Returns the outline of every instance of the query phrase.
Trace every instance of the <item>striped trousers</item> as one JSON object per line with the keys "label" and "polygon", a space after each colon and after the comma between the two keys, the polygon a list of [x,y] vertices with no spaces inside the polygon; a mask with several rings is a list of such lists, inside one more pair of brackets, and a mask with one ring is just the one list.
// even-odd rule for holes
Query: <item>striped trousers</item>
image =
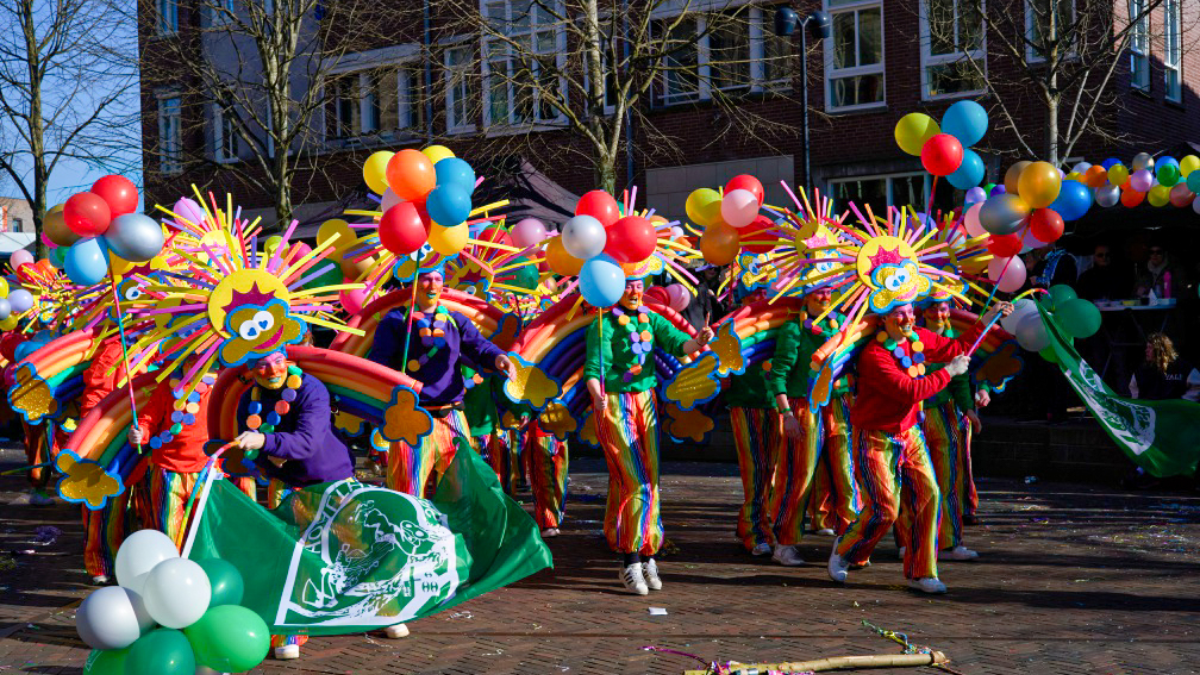
{"label": "striped trousers", "polygon": [[471,436],[471,445],[476,451],[496,473],[504,493],[511,497],[515,495],[515,481],[516,473],[512,464],[512,457],[510,451],[509,434],[504,429],[498,429],[486,436]]}
{"label": "striped trousers", "polygon": [[936,407],[925,410],[925,418],[922,425],[941,496],[941,525],[939,531],[939,544],[941,548],[953,548],[963,544],[963,516],[968,493],[967,482],[968,477],[964,464],[966,433],[963,427],[969,427],[967,420],[960,415],[953,401],[947,401]]}
{"label": "striped trousers", "polygon": [[729,411],[731,424],[744,493],[744,500],[738,514],[737,525],[737,534],[746,549],[751,551],[757,545],[774,543],[770,502],[775,467],[780,449],[780,437],[783,433],[780,415],[774,409],[733,407]]}
{"label": "striped trousers", "polygon": [[420,498],[432,497],[433,490],[429,490],[430,477],[435,471],[439,479],[449,466],[457,449],[456,440],[461,438],[469,442],[470,434],[465,415],[461,410],[451,410],[443,417],[434,416],[432,432],[422,438],[415,447],[403,442],[394,443],[388,453],[388,471],[386,482],[388,488]]}
{"label": "striped trousers", "polygon": [[542,430],[535,422],[530,422],[524,436],[523,457],[534,502],[534,517],[540,529],[557,528],[562,524],[565,510],[565,501],[568,477],[568,448],[567,443]]}
{"label": "striped trousers", "polygon": [[653,389],[643,392],[606,393],[607,408],[597,424],[597,435],[604,453],[609,472],[609,485],[604,530],[609,547],[619,553],[653,555],[660,549],[664,537],[660,511],[657,401]]}
{"label": "striped trousers", "polygon": [[772,495],[770,500],[776,545],[787,546],[799,544],[803,538],[806,504],[809,497],[823,437],[821,417],[810,410],[805,399],[790,399],[791,410],[798,411],[797,418],[801,428],[801,437],[793,439],[787,435],[781,422],[779,435],[777,460],[774,473]]}
{"label": "striped trousers", "polygon": [[813,530],[829,528],[841,536],[856,518],[861,505],[861,500],[855,480],[853,456],[851,445],[852,435],[849,423],[849,411],[852,405],[852,395],[848,393],[831,399],[827,405],[821,408],[822,421],[824,428],[824,440],[814,478],[812,497],[809,502],[809,511]]}
{"label": "striped trousers", "polygon": [[[142,524],[145,528],[158,530],[169,536],[175,543],[176,547],[182,549],[190,521],[185,519],[187,503],[202,473],[180,473],[154,466],[147,470],[145,479],[145,507],[142,514]],[[257,497],[254,478],[247,476],[229,478],[235,486],[253,500]]]}

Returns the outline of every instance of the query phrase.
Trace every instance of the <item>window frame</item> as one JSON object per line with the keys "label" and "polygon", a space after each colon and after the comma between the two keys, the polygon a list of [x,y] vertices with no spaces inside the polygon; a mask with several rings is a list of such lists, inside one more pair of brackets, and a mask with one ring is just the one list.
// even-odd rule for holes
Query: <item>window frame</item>
{"label": "window frame", "polygon": [[156,24],[156,35],[162,37],[177,35],[179,31],[179,4],[178,0],[156,0],[155,6]]}
{"label": "window frame", "polygon": [[[541,118],[539,114],[541,109],[540,98],[534,101],[532,108],[532,117],[527,120],[518,119],[517,109],[521,99],[513,74],[515,57],[503,42],[490,37],[481,31],[479,39],[479,56],[481,80],[479,94],[482,105],[482,123],[485,129],[527,129],[531,127],[559,127],[565,123],[565,115],[556,110],[552,118]],[[529,40],[529,53],[553,58],[557,71],[562,72],[566,66],[566,27],[552,20],[548,23],[536,23],[531,16],[527,27],[519,30],[511,30],[513,24],[513,0],[479,0],[479,11],[483,21],[493,21],[488,12],[488,4],[503,2],[505,9],[504,25],[510,28],[504,35],[516,41],[523,37]],[[507,101],[507,121],[492,121],[492,86],[490,80],[493,61],[503,61],[507,70],[503,80]],[[552,51],[540,52],[537,48],[538,34],[552,31],[554,36],[554,47]],[[568,85],[564,76],[558,78],[559,91],[565,101],[568,94]],[[498,43],[503,51],[502,55],[494,59],[488,54],[492,42]],[[562,16],[566,14],[565,3],[553,0],[555,12]],[[530,1],[530,11],[542,11],[537,1]],[[534,81],[540,81],[540,65],[534,75]]]}
{"label": "window frame", "polygon": [[[826,43],[824,50],[825,107],[827,111],[840,113],[874,109],[887,106],[886,49],[885,13],[883,0],[850,0],[833,8],[831,0],[823,0],[823,8],[830,16],[832,25],[837,14],[853,12],[855,16],[855,47],[857,56],[860,34],[858,15],[861,10],[878,8],[880,12],[880,62],[876,65],[838,69],[834,68],[834,48]],[[834,106],[832,89],[836,79],[845,79],[876,74],[881,76],[883,94],[882,101],[844,106]],[[836,39],[831,35],[830,40]]]}
{"label": "window frame", "polygon": [[903,171],[892,173],[868,174],[830,178],[825,181],[827,193],[834,203],[835,212],[844,208],[839,202],[835,185],[842,183],[852,183],[884,179],[886,188],[886,200],[888,206],[895,206],[895,197],[894,184],[896,180],[917,177],[922,177],[922,194],[927,197],[932,185],[930,174],[920,171]]}
{"label": "window frame", "polygon": [[921,101],[950,100],[981,95],[987,92],[986,84],[981,88],[951,93],[930,95],[930,67],[944,66],[971,59],[983,61],[983,79],[986,83],[988,67],[987,55],[987,33],[986,22],[983,18],[988,10],[986,0],[980,0],[980,47],[974,50],[959,50],[957,44],[957,36],[959,29],[959,3],[970,0],[954,0],[956,51],[951,54],[939,55],[932,55],[931,33],[929,23],[928,8],[929,0],[919,0],[919,22]]}
{"label": "window frame", "polygon": [[[1129,13],[1128,18],[1131,24],[1131,32],[1129,44],[1130,60],[1130,87],[1148,94],[1151,88],[1151,74],[1150,61],[1151,53],[1149,17],[1150,12],[1145,11],[1145,0],[1128,0],[1127,7]],[[1140,19],[1134,20],[1138,13],[1142,15]]]}
{"label": "window frame", "polygon": [[[463,107],[464,116],[470,116],[470,102],[473,97],[469,79],[473,74],[474,68],[472,67],[477,56],[478,44],[472,41],[460,39],[448,45],[443,49],[442,62],[446,91],[445,103],[446,127],[446,134],[463,134],[475,132],[478,128],[477,118],[462,124],[455,114],[455,107],[459,101],[458,95],[463,94],[466,101]],[[463,63],[451,65],[450,60],[453,52],[466,52],[467,57]],[[462,71],[461,80],[456,83],[456,69]]]}
{"label": "window frame", "polygon": [[[1178,0],[1164,0],[1164,25],[1163,29],[1164,51],[1162,60],[1164,84],[1164,99],[1171,102],[1182,104],[1183,80],[1183,36],[1182,3]],[[1173,72],[1175,76],[1175,82],[1172,88],[1170,76]],[[1170,43],[1174,32],[1174,46]]]}
{"label": "window frame", "polygon": [[227,112],[218,102],[211,103],[213,126],[212,124],[213,156],[214,161],[221,164],[230,164],[240,161],[241,137],[235,132],[231,142],[234,143],[232,155],[227,154],[227,142],[231,141],[226,136],[226,125],[228,121]]}
{"label": "window frame", "polygon": [[[1032,9],[1032,0],[1024,0],[1023,5],[1025,16],[1026,45],[1025,54],[1027,63],[1045,63],[1045,57],[1036,53],[1033,44],[1034,40],[1035,14]],[[1069,4],[1071,17],[1073,22],[1077,20],[1078,9],[1076,0],[1058,0]],[[1071,47],[1060,58],[1065,60],[1077,58],[1077,52],[1074,41]]]}
{"label": "window frame", "polygon": [[[182,98],[181,92],[173,90],[156,92],[156,112],[158,127],[159,164],[158,169],[161,175],[180,175],[183,171]],[[168,126],[172,118],[174,119],[174,149],[169,149],[166,144],[170,130]],[[168,101],[173,101],[175,107],[172,115],[166,114],[166,106]]]}

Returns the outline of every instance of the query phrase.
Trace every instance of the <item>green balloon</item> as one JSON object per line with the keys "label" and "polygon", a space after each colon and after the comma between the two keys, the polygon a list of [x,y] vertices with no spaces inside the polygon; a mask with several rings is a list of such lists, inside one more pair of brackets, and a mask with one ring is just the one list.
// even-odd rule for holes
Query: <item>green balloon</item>
{"label": "green balloon", "polygon": [[240,605],[244,594],[244,582],[242,576],[235,566],[224,560],[211,558],[198,561],[199,566],[204,570],[210,582],[212,590],[212,596],[209,607],[224,605]]}
{"label": "green balloon", "polygon": [[129,649],[125,672],[129,675],[140,675],[153,673],[157,675],[194,675],[196,668],[196,659],[192,648],[182,631],[160,627],[139,638]]}
{"label": "green balloon", "polygon": [[1039,351],[1039,355],[1047,361],[1055,364],[1059,363],[1058,357],[1052,345],[1047,347]]}
{"label": "green balloon", "polygon": [[270,648],[270,633],[267,625],[260,616],[249,609],[238,605],[221,605],[209,609],[200,619],[184,630],[200,664],[221,672],[241,672],[250,670],[259,665],[267,655]]}
{"label": "green balloon", "polygon": [[1060,284],[1049,287],[1049,296],[1052,302],[1053,307],[1059,307],[1064,303],[1071,300],[1077,299],[1077,294],[1073,288],[1066,285]]}
{"label": "green balloon", "polygon": [[1076,298],[1065,302],[1056,307],[1055,318],[1060,327],[1072,338],[1086,338],[1095,334],[1101,326],[1101,314],[1097,307],[1088,300]]}
{"label": "green balloon", "polygon": [[130,649],[129,647],[117,650],[92,650],[84,664],[83,675],[126,675],[126,662]]}
{"label": "green balloon", "polygon": [[307,289],[328,286],[342,283],[344,278],[340,266],[335,262],[328,260],[322,260],[313,267],[318,268],[329,266],[329,269],[313,279],[305,283],[302,288]]}

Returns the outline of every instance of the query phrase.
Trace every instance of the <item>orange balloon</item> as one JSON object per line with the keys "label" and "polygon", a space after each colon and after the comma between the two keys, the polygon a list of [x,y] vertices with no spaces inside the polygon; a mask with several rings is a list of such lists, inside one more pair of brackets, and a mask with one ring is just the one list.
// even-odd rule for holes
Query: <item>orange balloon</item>
{"label": "orange balloon", "polygon": [[562,276],[569,276],[578,275],[584,261],[574,257],[563,246],[561,235],[549,239],[546,248],[546,261],[553,272]]}
{"label": "orange balloon", "polygon": [[1025,168],[1033,163],[1029,161],[1019,161],[1011,166],[1006,172],[1004,182],[1006,193],[1015,195],[1019,194],[1019,179]]}
{"label": "orange balloon", "polygon": [[1130,189],[1123,191],[1121,197],[1121,203],[1125,206],[1130,208],[1135,207],[1144,201],[1146,193]]}
{"label": "orange balloon", "polygon": [[48,275],[53,276],[55,272],[55,268],[49,259],[40,259],[35,265],[38,270],[44,275]]}
{"label": "orange balloon", "polygon": [[1084,181],[1089,187],[1096,188],[1103,186],[1107,181],[1107,171],[1103,166],[1097,165],[1093,165],[1084,173]]}
{"label": "orange balloon", "polygon": [[731,263],[736,257],[740,249],[740,238],[737,230],[727,225],[722,221],[716,221],[705,229],[699,240],[699,249],[706,261],[713,265],[721,266]]}
{"label": "orange balloon", "polygon": [[414,149],[405,149],[395,154],[388,162],[386,169],[387,182],[395,194],[404,200],[413,201],[424,199],[436,185],[436,175],[432,161],[423,153]]}

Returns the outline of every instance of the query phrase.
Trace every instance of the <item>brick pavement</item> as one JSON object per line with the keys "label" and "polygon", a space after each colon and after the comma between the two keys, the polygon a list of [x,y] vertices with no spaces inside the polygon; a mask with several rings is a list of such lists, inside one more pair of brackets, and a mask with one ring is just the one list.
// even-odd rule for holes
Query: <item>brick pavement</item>
{"label": "brick pavement", "polygon": [[[674,552],[661,563],[666,590],[641,598],[621,592],[615,557],[606,550],[600,528],[606,479],[601,462],[587,459],[572,466],[571,503],[563,536],[550,542],[557,568],[412,625],[412,637],[392,642],[376,634],[312,639],[299,662],[267,662],[257,673],[563,673],[567,674],[680,673],[694,664],[681,657],[639,650],[645,644],[691,652],[705,659],[783,661],[852,654],[895,653],[899,647],[863,628],[862,620],[905,633],[914,641],[946,652],[955,671],[966,674],[1022,673],[1181,674],[1200,671],[1200,584],[1200,494],[1123,493],[1090,485],[981,481],[987,524],[968,531],[968,544],[982,552],[981,562],[944,564],[941,574],[952,592],[937,599],[905,591],[893,544],[884,543],[869,570],[852,573],[850,586],[835,589],[824,576],[829,539],[811,537],[800,547],[812,565],[790,570],[742,553],[733,536],[734,512],[741,495],[734,467],[726,464],[666,463],[663,484],[664,520]],[[74,509],[65,506],[37,509],[22,504],[20,479],[0,478],[0,564],[16,552],[16,568],[0,565],[0,671],[79,674],[86,650],[73,633],[73,608],[89,589],[79,559],[80,531]],[[38,525],[58,526],[63,535],[50,545],[31,543]],[[0,468],[18,466],[17,452],[0,452]],[[651,606],[666,608],[668,616],[649,616]],[[915,672],[891,668],[878,673]]]}

